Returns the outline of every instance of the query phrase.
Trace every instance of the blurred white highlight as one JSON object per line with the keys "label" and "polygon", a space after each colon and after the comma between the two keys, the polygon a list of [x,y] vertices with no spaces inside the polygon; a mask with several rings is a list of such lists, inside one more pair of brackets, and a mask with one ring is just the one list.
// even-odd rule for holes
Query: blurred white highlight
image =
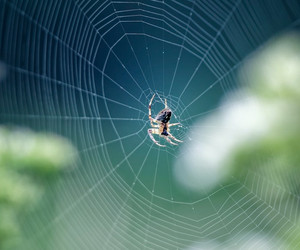
{"label": "blurred white highlight", "polygon": [[185,249],[187,250],[225,250],[223,249],[238,250],[242,249],[245,250],[265,250],[282,249],[286,249],[283,243],[275,239],[273,239],[262,233],[253,233],[251,232],[247,234],[242,234],[237,237],[230,238],[228,241],[224,242],[212,241],[208,243],[204,242],[195,243],[190,246]]}
{"label": "blurred white highlight", "polygon": [[231,170],[230,165],[238,148],[246,143],[249,145],[257,139],[261,138],[274,128],[280,126],[288,117],[291,112],[289,103],[292,96],[300,99],[300,43],[299,35],[295,34],[291,34],[271,42],[261,51],[247,61],[246,65],[242,71],[246,77],[248,91],[241,90],[228,96],[222,103],[220,108],[211,115],[197,122],[187,134],[192,140],[186,142],[182,149],[174,168],[174,175],[178,182],[184,187],[190,190],[198,192],[205,192],[210,191],[216,187],[229,175]]}
{"label": "blurred white highlight", "polygon": [[269,130],[271,125],[277,116],[276,108],[261,102],[253,96],[240,93],[243,97],[239,99],[232,97],[224,101],[221,108],[209,117],[196,123],[193,129],[189,133],[192,140],[183,147],[179,159],[176,163],[174,170],[175,176],[179,183],[190,190],[207,192],[214,188],[219,183],[230,173],[230,169],[227,163],[232,151],[241,144],[245,142],[249,143],[256,138],[261,136]]}
{"label": "blurred white highlight", "polygon": [[298,96],[300,95],[300,37],[299,33],[290,33],[282,37],[270,41],[264,48],[249,59],[246,65],[241,72],[247,74],[246,82],[248,82],[249,88],[256,89],[274,98],[280,96],[295,94]]}

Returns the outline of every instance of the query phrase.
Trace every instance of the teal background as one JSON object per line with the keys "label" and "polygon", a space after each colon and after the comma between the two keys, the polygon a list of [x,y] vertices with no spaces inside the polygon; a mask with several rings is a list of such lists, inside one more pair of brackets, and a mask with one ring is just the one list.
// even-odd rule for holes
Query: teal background
{"label": "teal background", "polygon": [[[209,193],[197,194],[184,189],[177,184],[173,176],[172,167],[180,153],[179,148],[168,144],[166,148],[160,148],[153,144],[147,134],[150,124],[148,120],[148,102],[156,92],[152,110],[153,117],[163,108],[163,101],[165,97],[174,115],[171,122],[182,122],[183,128],[174,128],[174,136],[185,141],[192,140],[194,136],[188,132],[195,122],[219,107],[222,98],[242,85],[237,81],[237,73],[247,57],[272,37],[286,31],[299,29],[300,6],[299,1],[135,1],[20,1],[0,0],[0,60],[6,64],[8,72],[7,77],[0,84],[0,124],[28,127],[36,131],[52,132],[69,138],[78,149],[79,157],[75,165],[54,184],[47,185],[47,192],[40,206],[31,212],[22,224],[24,235],[20,249],[129,249],[155,248],[181,249],[195,242],[217,240],[221,242],[243,231],[259,230],[263,231],[272,226],[266,222],[258,225],[259,216],[266,214],[271,217],[274,225],[281,217],[266,204],[261,206],[257,203],[266,200],[248,189],[258,183],[239,182],[235,175],[226,183]],[[253,206],[248,204],[250,198]]]}

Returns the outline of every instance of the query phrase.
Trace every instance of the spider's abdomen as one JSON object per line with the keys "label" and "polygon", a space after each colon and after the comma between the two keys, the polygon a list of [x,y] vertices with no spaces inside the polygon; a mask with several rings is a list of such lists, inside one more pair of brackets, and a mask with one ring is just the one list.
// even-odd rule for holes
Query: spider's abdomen
{"label": "spider's abdomen", "polygon": [[162,130],[161,135],[168,136],[167,128],[166,124],[164,124]]}
{"label": "spider's abdomen", "polygon": [[167,130],[165,128],[162,133],[161,134],[161,135],[168,136]]}
{"label": "spider's abdomen", "polygon": [[170,109],[165,109],[161,111],[160,111],[156,117],[155,119],[162,122],[162,123],[166,123],[164,124],[168,123],[171,117],[172,111],[171,113]]}

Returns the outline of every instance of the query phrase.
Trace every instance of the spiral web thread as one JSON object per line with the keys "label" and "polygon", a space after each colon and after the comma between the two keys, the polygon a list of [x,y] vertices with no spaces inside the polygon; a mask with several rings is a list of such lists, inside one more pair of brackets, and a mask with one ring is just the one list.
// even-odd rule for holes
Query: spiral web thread
{"label": "spiral web thread", "polygon": [[[221,185],[211,193],[197,195],[180,189],[173,180],[172,165],[181,154],[177,148],[160,139],[167,147],[159,148],[148,138],[147,129],[151,127],[148,118],[148,103],[155,92],[152,108],[153,117],[162,109],[165,97],[173,113],[172,122],[180,122],[183,126],[171,128],[174,136],[182,140],[194,140],[188,133],[194,121],[219,108],[219,100],[238,87],[236,74],[248,56],[277,33],[299,27],[300,6],[298,0],[284,1],[199,1],[154,0],[144,1],[27,1],[0,0],[1,60],[7,65],[9,73],[7,79],[1,85],[0,113],[1,121],[30,127],[34,129],[58,133],[70,138],[79,150],[79,159],[70,173],[63,177],[55,187],[49,186],[50,191],[42,211],[31,215],[32,219],[23,224],[28,237],[25,244],[28,249],[42,249],[44,239],[50,238],[46,246],[50,249],[148,249],[181,249],[200,242],[213,243],[222,247],[226,240],[231,239],[237,246],[246,246],[256,234],[267,232],[269,242],[280,239],[293,245],[297,238],[297,204],[292,206],[285,199],[287,194],[293,200],[299,200],[298,196],[257,173],[249,172],[248,176],[241,180],[233,176],[230,184]],[[263,192],[270,188],[276,199],[271,201]],[[257,242],[257,247],[264,247],[265,241]]]}

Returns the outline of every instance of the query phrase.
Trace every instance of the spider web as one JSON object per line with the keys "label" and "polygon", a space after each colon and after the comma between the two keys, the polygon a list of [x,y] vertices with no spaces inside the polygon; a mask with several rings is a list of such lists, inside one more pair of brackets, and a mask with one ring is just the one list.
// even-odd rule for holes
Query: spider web
{"label": "spider web", "polygon": [[[28,220],[23,222],[26,238],[23,248],[34,249],[177,249],[187,248],[201,242],[204,248],[211,246],[223,248],[226,240],[231,239],[237,248],[246,248],[258,233],[266,233],[270,237],[256,242],[257,247],[266,248],[278,238],[285,241],[296,231],[297,209],[286,205],[283,194],[288,191],[257,173],[251,172],[242,181],[233,175],[229,184],[221,185],[211,193],[194,194],[179,187],[173,177],[172,166],[181,153],[179,149],[162,140],[165,148],[158,147],[148,138],[147,130],[150,126],[148,119],[148,103],[155,92],[152,108],[153,117],[162,109],[165,97],[173,113],[171,122],[180,122],[183,126],[171,128],[172,133],[176,138],[187,141],[194,139],[189,131],[195,120],[219,108],[220,100],[233,90],[239,87],[236,74],[248,56],[273,36],[280,32],[299,27],[300,6],[298,0],[284,1],[199,1],[153,0],[143,1],[26,1],[0,0],[1,59],[8,67],[8,77],[1,83],[0,118],[2,123],[22,125],[38,130],[58,133],[71,139],[78,149],[79,157],[75,167],[54,186],[49,185],[42,209],[30,215]],[[277,198],[273,205],[263,191],[272,188]],[[292,246],[299,235],[295,235],[290,240]],[[247,178],[251,175],[257,178]]]}

